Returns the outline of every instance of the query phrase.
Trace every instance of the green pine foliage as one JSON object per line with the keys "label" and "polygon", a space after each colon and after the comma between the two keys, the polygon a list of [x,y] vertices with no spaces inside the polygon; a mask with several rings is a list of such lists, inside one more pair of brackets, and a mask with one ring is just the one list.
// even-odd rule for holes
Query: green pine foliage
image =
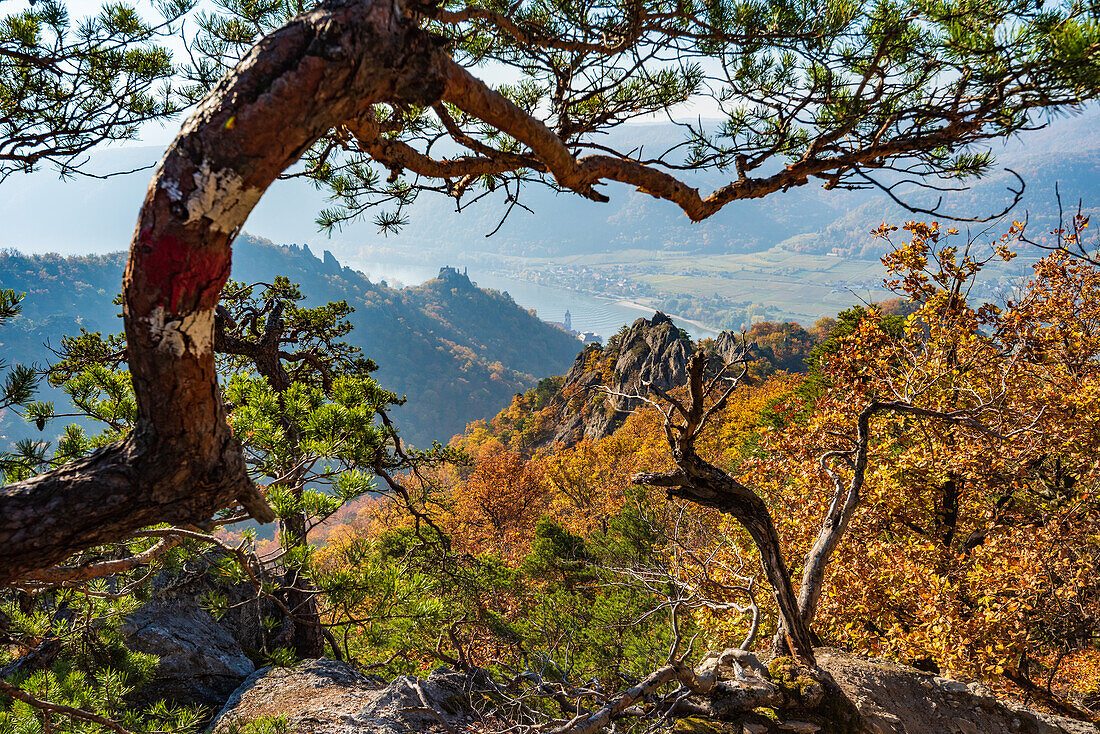
{"label": "green pine foliage", "polygon": [[[480,666],[508,678],[521,672],[533,681],[598,681],[610,690],[638,680],[663,662],[671,641],[670,611],[653,591],[628,572],[654,570],[653,550],[657,541],[650,509],[639,496],[607,520],[607,530],[585,540],[544,517],[537,525],[530,553],[516,565],[490,555],[471,557],[452,553],[439,534],[407,528],[385,532],[373,540],[361,536],[326,551],[327,565],[338,570],[315,577],[320,587],[337,596],[356,622],[351,631],[352,655],[385,675],[425,672],[451,657],[451,664]],[[489,639],[499,654],[492,660],[466,657],[468,648],[483,647]],[[685,623],[684,632],[689,638],[695,629]]]}
{"label": "green pine foliage", "polygon": [[[18,363],[10,365],[0,357],[0,413],[16,406],[22,406],[31,420],[37,422],[41,419],[34,411],[34,404],[30,402],[34,396],[40,380],[39,372],[31,365]],[[40,453],[45,450],[35,441],[21,440],[16,442],[13,451],[0,454],[0,476],[11,478],[29,476],[26,467],[41,465]],[[1,289],[0,294],[0,325],[8,324],[19,316],[24,295],[9,289]]]}
{"label": "green pine foliage", "polygon": [[78,173],[87,161],[83,153],[108,141],[136,139],[142,124],[172,117],[180,108],[170,82],[176,71],[169,52],[161,42],[179,30],[181,18],[192,9],[192,0],[164,0],[152,4],[159,18],[151,22],[143,19],[132,5],[120,2],[107,2],[94,14],[81,19],[72,18],[65,3],[58,0],[41,0],[0,16],[0,182],[14,172],[29,172],[46,163],[56,168],[63,176]]}
{"label": "green pine foliage", "polygon": [[[170,732],[181,734],[195,733],[206,716],[202,710],[169,705],[160,700],[144,706],[133,703],[132,694],[151,679],[158,662],[155,656],[134,652],[127,647],[119,625],[142,602],[141,575],[120,574],[108,579],[99,579],[77,588],[55,588],[32,594],[27,592],[5,593],[0,599],[0,635],[6,643],[0,647],[0,677],[35,698],[112,720],[135,734]],[[63,734],[102,734],[110,729],[75,715],[45,712],[27,703],[4,695],[0,690],[0,734],[36,734],[46,730]],[[109,553],[119,553],[118,548],[89,550],[84,561]],[[146,540],[131,543],[126,552],[139,552],[152,544]]]}
{"label": "green pine foliage", "polygon": [[[473,14],[461,0],[417,4],[423,24],[449,41],[456,60],[475,74],[492,67],[498,93],[545,124],[567,148],[580,154],[613,152],[640,161],[658,160],[675,172],[712,172],[708,185],[767,180],[778,170],[810,161],[806,174],[781,187],[806,185],[816,177],[826,189],[880,188],[899,200],[918,196],[919,186],[896,187],[899,178],[953,186],[995,170],[995,157],[980,144],[1033,127],[1058,110],[1078,107],[1098,94],[1100,75],[1095,49],[1100,39],[1100,10],[1094,0],[1043,2],[972,0],[712,0],[669,4],[663,0],[540,0],[479,2]],[[494,175],[471,176],[460,185],[385,166],[337,138],[328,135],[305,152],[303,170],[329,194],[332,204],[318,215],[318,224],[327,230],[366,216],[387,234],[401,229],[409,220],[409,206],[424,193],[458,198],[460,207],[493,199],[504,213],[524,204],[523,191],[534,185],[559,186],[539,165],[504,167]],[[194,54],[187,70],[190,98],[199,99],[256,41],[310,4],[298,1],[259,3],[231,0],[221,4],[222,12],[200,14]],[[445,104],[423,109],[378,105],[373,115],[385,136],[422,151],[452,139],[487,158],[530,155],[528,148],[505,132]],[[620,126],[634,118],[671,114],[684,103],[717,107],[718,122],[680,123],[681,134],[644,150]]]}
{"label": "green pine foliage", "polygon": [[[16,405],[24,405],[30,401],[38,384],[38,374],[32,366],[18,363],[10,366],[0,358],[0,371],[3,375],[0,385],[0,411]],[[21,305],[24,295],[9,289],[1,289],[0,294],[0,324],[4,324],[18,317],[22,310]]]}

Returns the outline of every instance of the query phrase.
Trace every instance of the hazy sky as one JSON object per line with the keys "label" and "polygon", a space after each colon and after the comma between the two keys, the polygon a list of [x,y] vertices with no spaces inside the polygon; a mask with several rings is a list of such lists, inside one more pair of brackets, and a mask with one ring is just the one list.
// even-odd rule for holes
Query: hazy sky
{"label": "hazy sky", "polygon": [[[142,131],[140,140],[126,145],[150,145],[164,147],[173,139],[179,128],[179,121],[162,124],[156,123],[146,125]],[[719,117],[722,113],[713,99],[701,98],[686,104],[680,105],[672,111],[676,119],[693,120],[699,117],[706,118]],[[96,14],[103,5],[103,0],[64,0],[74,26],[79,19]],[[514,72],[490,65],[480,69],[479,76],[490,84],[498,84],[514,79]],[[217,9],[217,3],[210,0],[199,0],[195,10],[181,21],[185,37],[195,30],[194,13],[204,10],[213,11]],[[148,0],[124,0],[138,9],[142,16],[150,21],[160,17],[153,3]],[[162,41],[171,51],[179,64],[187,59],[182,38],[178,35]],[[16,12],[29,6],[28,0],[14,0],[9,6],[4,0],[0,0],[4,14]],[[664,114],[640,120],[641,122],[666,121]]]}
{"label": "hazy sky", "polygon": [[[0,247],[12,247],[29,252],[56,251],[69,254],[123,250],[128,246],[139,207],[152,173],[148,170],[104,181],[78,177],[62,183],[53,171],[46,169],[34,174],[12,176],[0,188]],[[330,236],[318,232],[313,217],[325,204],[324,195],[302,181],[278,182],[265,195],[247,223],[247,231],[280,242],[308,243],[316,248],[328,248],[338,252],[378,238],[376,227],[370,222],[353,224]],[[142,140],[94,152],[92,169],[102,172],[124,170],[155,163],[178,130],[181,118],[163,125],[148,125],[142,132]],[[1065,123],[1057,123],[1047,130],[1023,135],[1020,141],[1010,142],[1010,147],[1034,150],[1063,150],[1078,143],[1082,135],[1098,136],[1079,122],[1071,126],[1077,139],[1060,133]],[[74,21],[98,10],[102,0],[72,0],[68,5]],[[0,0],[4,15],[26,6],[26,0]],[[156,14],[150,1],[142,0],[136,6],[149,18]],[[710,117],[705,109],[678,109],[683,116]],[[614,188],[613,194],[621,198],[627,192],[624,187]],[[1085,116],[1100,124],[1095,108]],[[178,53],[180,40],[173,43]]]}

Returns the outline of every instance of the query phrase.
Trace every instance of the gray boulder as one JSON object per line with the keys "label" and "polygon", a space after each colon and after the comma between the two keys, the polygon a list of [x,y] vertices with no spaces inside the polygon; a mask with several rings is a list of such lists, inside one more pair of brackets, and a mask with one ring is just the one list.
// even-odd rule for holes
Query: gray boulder
{"label": "gray boulder", "polygon": [[[661,730],[694,734],[1002,734],[1099,734],[1093,724],[1043,714],[993,697],[983,686],[945,679],[882,660],[865,658],[824,648],[816,653],[821,670],[811,674],[826,685],[809,685],[809,679],[776,677],[766,680],[750,669],[720,668],[711,694],[687,700],[680,717],[675,717]],[[254,672],[233,695],[212,725],[212,734],[221,734],[261,717],[284,717],[294,734],[410,734],[414,732],[462,733],[480,731],[510,729],[503,710],[487,711],[481,719],[473,703],[495,700],[493,683],[477,675],[466,675],[441,667],[424,679],[403,676],[388,684],[375,677],[363,675],[344,663],[322,659],[305,661],[290,669],[267,668]],[[770,718],[759,712],[772,709]]]}
{"label": "gray boulder", "polygon": [[[187,571],[162,574],[154,583],[152,597],[124,620],[121,628],[130,649],[159,656],[160,662],[153,679],[133,697],[139,701],[162,699],[174,704],[204,706],[212,710],[220,708],[228,697],[256,668],[254,662],[263,647],[262,615],[273,613],[269,605],[258,601],[252,588],[244,585],[235,587],[217,582],[204,572],[209,559],[199,558],[192,561],[198,565]],[[212,592],[225,595],[230,610],[217,620],[201,606],[202,599]]]}
{"label": "gray boulder", "polygon": [[255,666],[226,627],[215,620],[193,600],[177,598],[153,599],[141,607],[124,622],[122,629],[129,647],[137,651],[156,655],[161,659],[157,670],[144,695],[150,698],[162,698],[178,704],[219,707],[240,683],[255,670]]}
{"label": "gray boulder", "polygon": [[229,731],[233,724],[243,724],[261,717],[284,717],[295,734],[405,734],[409,732],[454,731],[470,720],[471,712],[469,706],[470,678],[446,668],[437,669],[425,679],[402,676],[388,685],[376,677],[363,675],[345,663],[326,659],[306,660],[291,668],[264,668],[251,675],[230,698],[211,726],[214,733]]}
{"label": "gray boulder", "polygon": [[883,660],[865,658],[829,649],[816,650],[818,665],[829,674],[858,709],[862,720],[862,732],[869,734],[923,734],[930,731],[945,734],[1098,734],[1098,728],[1093,724],[1045,714],[995,698],[990,690],[978,683],[969,684],[932,675],[906,666]]}

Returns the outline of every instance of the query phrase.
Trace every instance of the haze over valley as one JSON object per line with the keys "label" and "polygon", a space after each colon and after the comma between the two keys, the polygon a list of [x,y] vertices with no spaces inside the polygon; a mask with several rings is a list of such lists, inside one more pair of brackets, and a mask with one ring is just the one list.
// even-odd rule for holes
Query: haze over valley
{"label": "haze over valley", "polygon": [[1100,734],[1100,207],[1100,0],[514,0],[278,0],[0,0],[0,734]]}
{"label": "haze over valley", "polygon": [[[887,248],[869,233],[882,222],[898,225],[913,218],[936,219],[899,208],[880,191],[825,191],[813,183],[758,201],[739,201],[702,225],[692,225],[678,210],[621,185],[608,186],[611,203],[601,204],[531,186],[522,200],[531,212],[515,207],[501,225],[505,206],[492,198],[456,213],[450,198],[424,193],[408,211],[408,223],[398,235],[382,236],[369,218],[326,233],[319,232],[314,218],[326,204],[324,195],[300,179],[276,182],[246,222],[246,231],[278,243],[309,244],[316,252],[331,251],[342,263],[364,272],[373,280],[418,285],[447,264],[469,268],[475,281],[511,293],[522,307],[535,309],[544,320],[560,322],[568,308],[578,320],[577,328],[607,337],[621,325],[657,308],[683,318],[685,327],[705,336],[761,320],[795,320],[806,326],[855,302],[869,302],[886,297],[879,258]],[[1047,127],[998,145],[996,171],[968,189],[950,192],[902,188],[909,203],[939,210],[961,216],[987,216],[1002,211],[1019,182],[1004,168],[1015,170],[1027,185],[1022,200],[1002,221],[1030,218],[1031,232],[1045,234],[1056,227],[1056,184],[1066,211],[1082,204],[1086,215],[1100,208],[1093,195],[1100,180],[1100,111],[1091,108],[1080,114],[1055,118]],[[45,170],[24,177],[0,203],[0,245],[25,252],[106,253],[126,249],[149,176],[149,170],[102,180],[78,177],[63,182]],[[128,147],[92,152],[90,172],[125,171],[154,163],[161,155],[158,148]],[[1026,251],[1010,267],[991,270],[981,285],[989,298],[1010,290],[1037,255]],[[680,133],[670,125],[635,125],[641,139],[657,142]],[[701,189],[709,190],[725,181],[721,172],[695,176]],[[981,222],[955,225],[976,233],[986,228]],[[523,287],[520,283],[547,287],[543,290]]]}

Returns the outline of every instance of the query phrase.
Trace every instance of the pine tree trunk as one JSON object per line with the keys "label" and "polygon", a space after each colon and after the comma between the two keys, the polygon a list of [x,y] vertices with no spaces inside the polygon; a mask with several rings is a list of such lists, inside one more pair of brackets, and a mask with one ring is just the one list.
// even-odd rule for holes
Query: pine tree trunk
{"label": "pine tree trunk", "polygon": [[239,445],[228,428],[219,395],[212,348],[215,304],[230,271],[230,244],[261,195],[315,141],[332,128],[373,114],[372,105],[385,102],[424,107],[440,99],[452,64],[435,39],[400,16],[399,4],[366,0],[351,3],[332,0],[262,39],[200,105],[165,155],[148,190],[132,242],[124,283],[124,309],[129,361],[138,409],[137,426],[129,438],[47,474],[0,488],[0,586],[60,562],[73,553],[123,537],[128,532],[154,523],[200,523],[222,508],[241,502],[262,522],[275,519],[248,476]]}
{"label": "pine tree trunk", "polygon": [[[292,615],[293,630],[292,645],[296,656],[300,659],[307,659],[323,657],[325,652],[325,644],[315,589],[310,578],[301,574],[298,566],[288,567],[282,579],[283,591],[285,602]],[[294,513],[283,519],[283,542],[285,549],[304,548],[308,542],[305,516],[301,513]],[[301,496],[302,487],[296,487],[294,494]]]}

